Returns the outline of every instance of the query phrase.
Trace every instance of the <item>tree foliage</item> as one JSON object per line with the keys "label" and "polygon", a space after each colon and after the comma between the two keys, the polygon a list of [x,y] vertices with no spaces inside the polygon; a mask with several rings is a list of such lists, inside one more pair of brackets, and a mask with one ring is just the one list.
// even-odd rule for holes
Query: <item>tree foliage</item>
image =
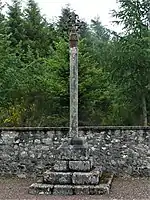
{"label": "tree foliage", "polygon": [[50,22],[42,15],[37,3],[33,0],[29,0],[25,8],[22,7],[21,1],[17,0],[12,0],[12,2],[8,7],[7,15],[4,15],[2,2],[0,5],[0,97],[0,126],[69,126],[69,34],[72,22],[78,25],[79,41],[79,125],[146,125],[149,123],[150,107],[150,84],[149,80],[150,74],[150,33],[148,19],[148,15],[150,8],[150,2],[147,0],[118,0],[119,7],[119,11],[112,11],[117,23],[123,25],[124,34],[120,35],[103,26],[99,18],[92,19],[91,24],[87,24],[75,11],[68,6],[62,9],[62,13],[55,22]]}
{"label": "tree foliage", "polygon": [[122,92],[128,96],[128,100],[132,105],[135,114],[140,112],[139,118],[143,115],[142,120],[145,126],[148,122],[148,116],[147,103],[149,96],[149,88],[150,66],[150,42],[148,22],[148,12],[150,9],[150,2],[146,0],[135,0],[137,1],[131,0],[126,1],[124,0],[119,0],[120,5],[120,9],[118,12],[114,12],[114,16],[118,19],[118,23],[122,23],[125,31],[125,36],[120,39],[117,43],[116,42],[113,49],[112,47],[112,63],[113,69],[112,74],[115,81],[121,88]]}

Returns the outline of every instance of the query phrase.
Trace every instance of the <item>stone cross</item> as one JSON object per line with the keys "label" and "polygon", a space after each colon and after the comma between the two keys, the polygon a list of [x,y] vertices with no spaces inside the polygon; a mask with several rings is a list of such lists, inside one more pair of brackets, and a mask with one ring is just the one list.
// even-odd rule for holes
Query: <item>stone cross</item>
{"label": "stone cross", "polygon": [[74,26],[73,26],[71,31],[69,41],[70,39],[70,125],[69,136],[72,138],[78,137],[78,35],[76,31],[76,27]]}

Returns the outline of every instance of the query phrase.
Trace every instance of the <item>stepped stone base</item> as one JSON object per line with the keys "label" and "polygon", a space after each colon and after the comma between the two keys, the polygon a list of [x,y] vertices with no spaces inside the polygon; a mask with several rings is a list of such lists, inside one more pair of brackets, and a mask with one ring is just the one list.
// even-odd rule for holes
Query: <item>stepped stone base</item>
{"label": "stepped stone base", "polygon": [[30,186],[29,190],[29,194],[35,194],[33,195],[39,194],[56,195],[96,195],[109,194],[110,189],[113,177],[114,176],[110,176],[106,184],[102,183],[101,183],[98,185],[55,185],[47,184],[35,183]]}
{"label": "stepped stone base", "polygon": [[102,194],[109,193],[110,187],[113,177],[114,176],[103,176],[103,173],[101,169],[94,168],[93,163],[93,159],[89,155],[89,150],[87,145],[82,142],[84,141],[79,138],[75,138],[67,145],[63,145],[58,148],[59,154],[59,159],[61,160],[56,161],[52,169],[52,171],[48,170],[44,173],[42,177],[40,177],[38,181],[30,186],[29,191],[30,194],[37,194],[58,195],[98,195]]}

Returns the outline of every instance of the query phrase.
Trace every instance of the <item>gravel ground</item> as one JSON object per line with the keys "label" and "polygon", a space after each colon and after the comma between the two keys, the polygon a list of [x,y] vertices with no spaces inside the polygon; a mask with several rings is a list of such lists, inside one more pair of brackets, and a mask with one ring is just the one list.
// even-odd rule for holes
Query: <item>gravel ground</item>
{"label": "gravel ground", "polygon": [[114,178],[112,186],[111,191],[109,195],[101,196],[61,196],[63,197],[57,196],[46,196],[40,195],[36,196],[28,194],[28,188],[33,181],[34,183],[33,179],[27,179],[11,178],[7,178],[1,177],[0,180],[0,200],[29,200],[150,200],[150,178],[136,178],[126,177]]}

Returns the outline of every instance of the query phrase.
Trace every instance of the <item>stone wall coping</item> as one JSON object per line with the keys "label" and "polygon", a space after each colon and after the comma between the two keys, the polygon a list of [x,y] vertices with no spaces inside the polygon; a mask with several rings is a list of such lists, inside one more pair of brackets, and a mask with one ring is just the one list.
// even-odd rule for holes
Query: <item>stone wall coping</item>
{"label": "stone wall coping", "polygon": [[[97,131],[101,130],[99,131],[106,130],[150,130],[150,126],[83,126],[78,128],[80,129],[78,130],[83,131],[90,131],[92,130],[96,131],[97,129]],[[19,132],[24,131],[62,131],[66,130],[64,131],[69,131],[69,127],[0,127],[0,131],[21,131]]]}

